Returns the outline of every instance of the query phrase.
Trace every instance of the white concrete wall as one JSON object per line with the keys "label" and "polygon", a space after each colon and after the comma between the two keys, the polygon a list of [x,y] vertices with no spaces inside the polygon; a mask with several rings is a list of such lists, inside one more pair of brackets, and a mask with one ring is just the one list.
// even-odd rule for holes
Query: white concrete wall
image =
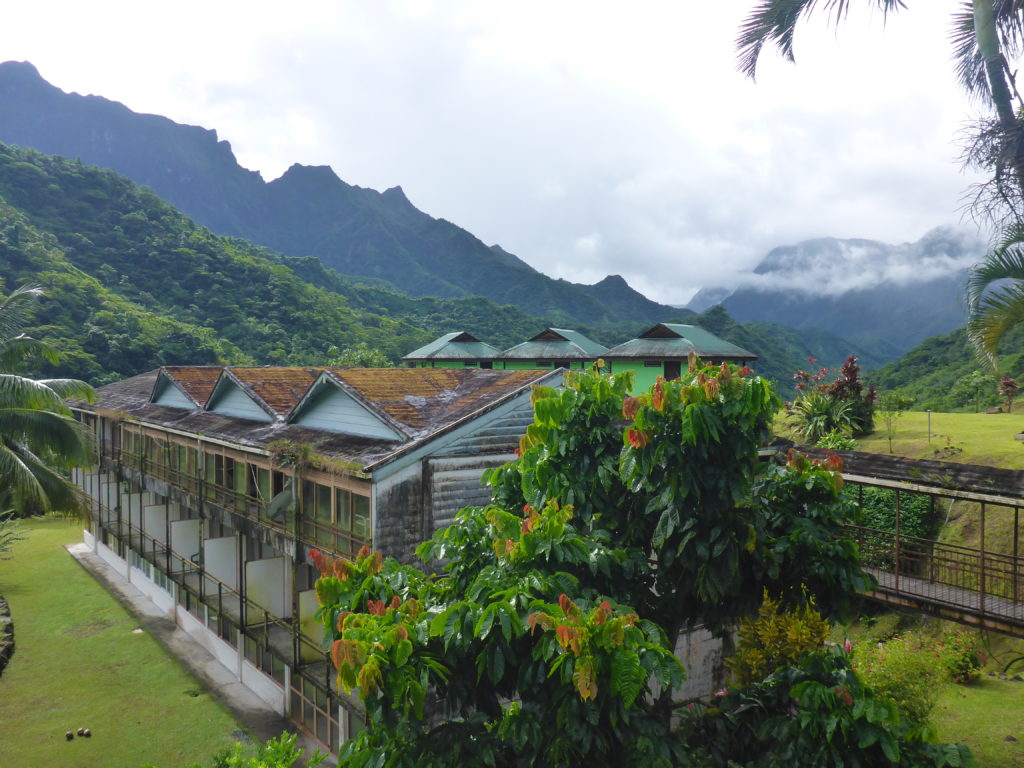
{"label": "white concrete wall", "polygon": [[142,507],[142,529],[145,534],[162,543],[166,543],[167,533],[167,521],[168,509],[167,505],[151,505]]}
{"label": "white concrete wall", "polygon": [[185,558],[190,558],[199,553],[200,549],[201,519],[171,521],[171,540],[170,545],[172,550]]}
{"label": "white concrete wall", "polygon": [[265,702],[282,716],[286,716],[286,691],[279,686],[274,679],[266,675],[249,662],[243,658],[241,665],[241,680],[244,685],[255,693]]}
{"label": "white concrete wall", "polygon": [[101,542],[97,542],[96,553],[123,578],[128,578],[129,568],[127,562],[122,559],[111,549]]}
{"label": "white concrete wall", "polygon": [[716,691],[720,690],[725,684],[726,679],[723,655],[723,640],[714,637],[707,629],[700,628],[680,634],[675,651],[676,655],[684,665],[688,679],[673,697],[677,701],[686,701],[698,699],[708,699]]}
{"label": "white concrete wall", "polygon": [[153,603],[170,618],[174,618],[175,612],[175,603],[173,595],[162,588],[149,578],[148,572],[131,566],[129,581],[138,589]]}
{"label": "white concrete wall", "polygon": [[[291,616],[287,574],[290,570],[284,557],[277,557],[245,562],[246,597],[275,617]],[[251,624],[257,617],[247,616]]]}
{"label": "white concrete wall", "polygon": [[203,564],[206,571],[212,576],[225,584],[232,589],[238,590],[238,545],[236,536],[206,539],[203,543]]}

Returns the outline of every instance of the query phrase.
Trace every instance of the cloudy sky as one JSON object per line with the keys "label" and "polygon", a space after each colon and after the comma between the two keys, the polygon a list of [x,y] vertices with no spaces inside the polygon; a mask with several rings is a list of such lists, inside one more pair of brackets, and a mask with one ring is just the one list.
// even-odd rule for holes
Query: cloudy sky
{"label": "cloudy sky", "polygon": [[820,15],[798,31],[795,67],[773,53],[764,57],[756,84],[736,71],[733,40],[753,0],[508,1],[349,0],[121,2],[37,1],[6,4],[0,36],[0,59],[30,60],[50,82],[67,91],[99,94],[139,110],[210,128],[230,142],[241,164],[274,179],[293,163],[328,164],[348,183],[380,189],[400,185],[418,208],[465,227],[489,244],[498,243],[547,274],[586,283],[616,272],[653,299],[682,304],[700,286],[728,284],[774,246],[820,236],[859,237],[898,243],[916,240],[936,225],[962,226],[962,197],[972,179],[960,170],[956,135],[976,109],[956,88],[946,37],[954,0],[907,0],[910,9],[885,21],[879,13],[852,14],[838,30]]}

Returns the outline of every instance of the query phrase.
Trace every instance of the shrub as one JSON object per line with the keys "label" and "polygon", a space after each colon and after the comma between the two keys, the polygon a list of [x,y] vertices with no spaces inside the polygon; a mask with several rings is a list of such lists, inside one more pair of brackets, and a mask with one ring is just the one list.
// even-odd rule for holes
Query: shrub
{"label": "shrub", "polygon": [[897,636],[885,643],[858,645],[854,652],[855,671],[865,685],[871,688],[877,697],[892,704],[911,722],[921,726],[927,723],[942,688],[950,679],[948,661],[937,641],[912,633]]}
{"label": "shrub", "polygon": [[853,428],[852,414],[853,406],[849,401],[833,399],[823,392],[811,391],[796,400],[790,410],[790,426],[796,430],[802,440],[813,444],[830,432],[837,431],[843,434],[849,434]]}
{"label": "shrub", "polygon": [[760,681],[782,666],[795,665],[804,654],[821,649],[830,630],[828,621],[815,610],[813,599],[792,611],[781,611],[779,602],[771,599],[766,591],[757,618],[745,618],[740,620],[738,649],[735,655],[726,661],[736,684],[746,686]]}
{"label": "shrub", "polygon": [[745,688],[723,691],[710,706],[694,705],[680,712],[680,727],[689,750],[689,765],[705,768],[728,766],[751,768],[821,768],[825,766],[915,766],[975,766],[969,750],[965,746],[929,743],[926,731],[902,717],[899,710],[865,686],[851,670],[849,657],[838,647],[804,655],[797,665],[778,669],[762,682]]}
{"label": "shrub", "polygon": [[821,437],[816,443],[816,447],[834,450],[859,450],[859,446],[858,442],[848,435],[844,434],[837,429],[834,429]]}
{"label": "shrub", "polygon": [[944,659],[946,668],[953,682],[963,684],[969,683],[979,676],[981,667],[984,662],[984,656],[973,633],[963,629],[947,632],[937,641],[940,652]]}

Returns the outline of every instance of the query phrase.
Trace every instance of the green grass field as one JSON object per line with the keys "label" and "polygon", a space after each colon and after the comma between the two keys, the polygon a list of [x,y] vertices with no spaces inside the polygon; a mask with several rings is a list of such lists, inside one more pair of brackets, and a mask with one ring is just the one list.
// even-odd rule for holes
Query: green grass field
{"label": "green grass field", "polygon": [[[1014,439],[1015,434],[1024,432],[1024,412],[1015,409],[1013,414],[938,413],[931,413],[931,441],[928,440],[928,414],[921,412],[906,412],[896,421],[892,445],[894,454],[921,459],[935,459],[1016,468],[1024,467],[1024,442]],[[889,442],[885,433],[885,426],[880,419],[876,421],[876,431],[868,437],[857,439],[863,451],[880,453],[889,453]]]}
{"label": "green grass field", "polygon": [[[940,742],[959,742],[970,747],[979,768],[1019,768],[1024,765],[1024,719],[1020,716],[1024,709],[1024,682],[1006,681],[988,677],[984,677],[966,686],[951,685],[944,691],[932,716],[932,723]],[[1006,737],[1012,737],[1015,741],[1007,741]]]}
{"label": "green grass field", "polygon": [[[948,413],[932,412],[931,417],[931,441],[928,437],[928,413],[913,411],[906,412],[896,421],[892,445],[892,454],[917,459],[933,459],[1014,468],[1024,467],[1024,442],[1014,439],[1015,434],[1024,432],[1024,408],[1016,408],[1012,414]],[[861,451],[875,453],[891,453],[884,423],[876,416],[876,431],[869,436],[857,438]],[[780,415],[775,424],[777,434],[796,439],[789,431]]]}
{"label": "green grass field", "polygon": [[[60,766],[64,768],[135,768],[149,762],[161,768],[174,768],[195,761],[206,763],[217,749],[234,744],[239,726],[228,711],[200,687],[197,681],[148,634],[131,632],[138,624],[62,547],[81,538],[81,525],[55,519],[25,521],[28,539],[14,544],[13,559],[0,561],[0,594],[8,600],[15,626],[16,653],[0,680],[0,764],[11,766]],[[89,727],[93,737],[65,741],[65,731]]]}

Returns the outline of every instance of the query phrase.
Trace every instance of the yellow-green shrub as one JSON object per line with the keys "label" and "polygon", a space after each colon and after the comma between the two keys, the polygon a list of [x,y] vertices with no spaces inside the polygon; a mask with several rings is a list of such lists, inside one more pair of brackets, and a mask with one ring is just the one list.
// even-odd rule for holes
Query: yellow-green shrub
{"label": "yellow-green shrub", "polygon": [[734,683],[744,687],[762,680],[780,667],[794,665],[806,653],[821,649],[829,633],[829,622],[815,610],[813,598],[800,607],[790,611],[780,610],[780,602],[772,600],[766,592],[756,618],[745,618],[740,621],[737,653],[725,662],[732,674]]}

